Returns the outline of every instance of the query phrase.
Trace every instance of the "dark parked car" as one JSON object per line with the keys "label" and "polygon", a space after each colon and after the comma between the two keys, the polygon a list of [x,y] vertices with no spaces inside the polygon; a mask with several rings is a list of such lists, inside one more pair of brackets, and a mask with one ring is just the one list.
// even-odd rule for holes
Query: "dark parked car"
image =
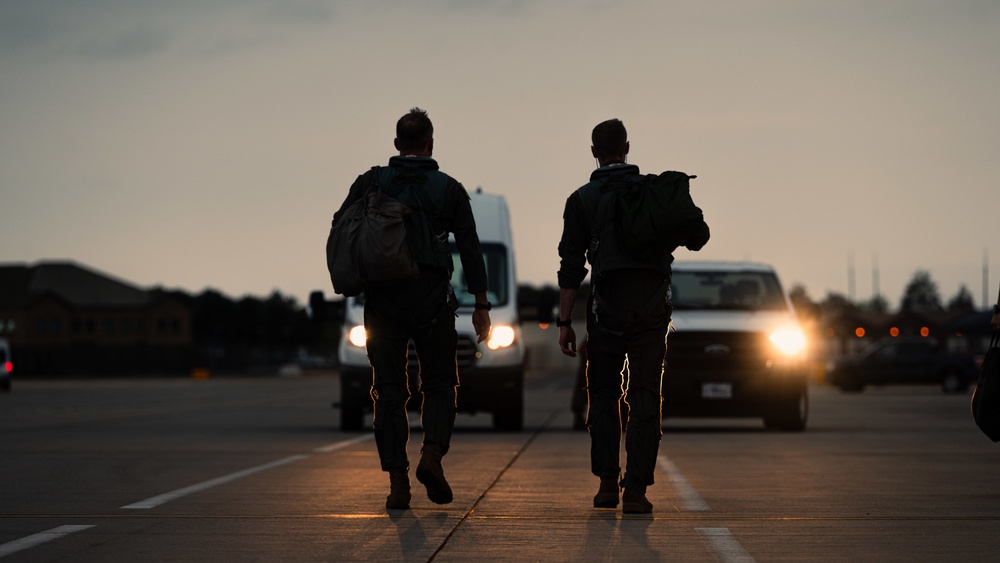
{"label": "dark parked car", "polygon": [[944,351],[935,339],[928,337],[895,337],[875,343],[857,356],[840,358],[832,361],[826,366],[826,380],[846,392],[859,392],[869,385],[912,384],[938,384],[946,394],[964,392],[978,377],[975,357],[970,354],[955,354]]}

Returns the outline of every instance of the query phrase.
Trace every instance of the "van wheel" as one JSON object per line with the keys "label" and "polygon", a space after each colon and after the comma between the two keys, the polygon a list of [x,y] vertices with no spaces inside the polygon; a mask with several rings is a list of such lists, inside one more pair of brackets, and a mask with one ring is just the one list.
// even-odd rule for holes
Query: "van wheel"
{"label": "van wheel", "polygon": [[513,405],[508,405],[506,409],[502,411],[495,411],[493,414],[493,427],[498,431],[516,432],[523,430],[523,400]]}
{"label": "van wheel", "polygon": [[353,407],[341,404],[340,427],[343,432],[356,432],[362,430],[364,415],[364,409],[357,407]]}

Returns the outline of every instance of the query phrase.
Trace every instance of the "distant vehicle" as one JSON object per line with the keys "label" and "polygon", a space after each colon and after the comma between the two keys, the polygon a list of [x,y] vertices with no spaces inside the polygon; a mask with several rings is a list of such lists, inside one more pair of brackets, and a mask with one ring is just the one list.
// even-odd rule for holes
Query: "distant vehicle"
{"label": "distant vehicle", "polygon": [[[451,282],[459,303],[456,322],[458,336],[457,357],[460,385],[458,392],[458,412],[491,412],[494,429],[516,431],[523,429],[524,403],[523,383],[526,351],[519,324],[514,254],[508,208],[503,196],[483,193],[479,189],[469,195],[485,260],[488,279],[492,327],[490,338],[479,345],[472,322],[475,297],[467,292],[462,266],[452,237],[452,250],[455,269]],[[361,430],[365,413],[372,410],[371,388],[372,374],[365,347],[366,337],[363,322],[363,308],[364,294],[345,300],[344,329],[338,352],[341,386],[341,430]],[[419,392],[419,365],[411,344],[408,368],[410,393],[409,410],[418,410],[421,403]]]}
{"label": "distant vehicle", "polygon": [[11,352],[7,339],[0,339],[0,391],[5,392],[9,392],[11,388],[11,382],[13,367]]}
{"label": "distant vehicle", "polygon": [[762,417],[766,427],[801,432],[806,426],[809,408],[807,373],[805,360],[806,340],[790,301],[784,291],[773,268],[767,265],[742,262],[676,262],[672,274],[673,331],[669,333],[663,387],[663,417]]}
{"label": "distant vehicle", "polygon": [[944,393],[958,393],[966,391],[971,383],[978,379],[977,359],[972,354],[953,354],[943,351],[935,339],[928,337],[897,337],[879,341],[867,348],[859,356],[839,358],[828,363],[826,369],[826,381],[846,392],[860,392],[870,385],[915,384],[938,384]]}

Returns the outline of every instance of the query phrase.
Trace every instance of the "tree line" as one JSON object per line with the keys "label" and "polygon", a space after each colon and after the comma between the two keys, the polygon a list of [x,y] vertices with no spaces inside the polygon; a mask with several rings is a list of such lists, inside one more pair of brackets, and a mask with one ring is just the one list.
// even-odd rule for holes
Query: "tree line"
{"label": "tree line", "polygon": [[[217,369],[246,369],[253,366],[271,365],[308,357],[333,359],[340,335],[343,303],[339,298],[327,301],[320,292],[314,292],[307,304],[301,304],[294,298],[276,291],[266,297],[246,296],[234,299],[210,288],[195,296],[179,291],[158,291],[171,294],[189,305],[192,312],[192,339],[198,364]],[[972,294],[963,284],[951,299],[944,300],[929,272],[919,269],[908,283],[898,305],[898,311],[941,312],[975,312]],[[853,301],[841,294],[832,292],[820,301],[811,300],[804,285],[797,284],[788,293],[800,316],[816,318],[837,311],[856,311],[883,314],[891,313],[891,306],[884,296],[878,295],[866,301]],[[538,287],[522,283],[517,289],[522,321],[550,323],[558,301],[558,288],[551,285]],[[579,294],[586,295],[589,288],[583,286]]]}

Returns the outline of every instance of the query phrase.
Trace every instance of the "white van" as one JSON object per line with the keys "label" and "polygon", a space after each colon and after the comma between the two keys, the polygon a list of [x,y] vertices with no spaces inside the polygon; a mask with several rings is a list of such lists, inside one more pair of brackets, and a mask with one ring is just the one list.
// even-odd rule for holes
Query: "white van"
{"label": "white van", "polygon": [[11,390],[11,374],[13,367],[10,348],[7,340],[0,338],[0,391],[7,392]]}
{"label": "white van", "polygon": [[[457,357],[460,385],[458,389],[458,411],[467,413],[492,412],[494,429],[514,431],[523,429],[524,395],[523,391],[525,350],[518,318],[517,287],[511,229],[508,208],[504,196],[484,193],[479,189],[469,195],[485,260],[488,277],[492,327],[490,338],[478,344],[472,321],[474,296],[467,292],[461,262],[452,236],[453,261],[455,269],[451,282],[459,302],[456,323],[458,336]],[[360,430],[366,413],[372,410],[371,388],[372,373],[365,348],[365,334],[363,324],[363,295],[347,298],[344,307],[344,325],[338,352],[340,365],[341,399],[341,430]],[[418,410],[421,403],[418,390],[419,366],[411,346],[408,368],[411,396],[408,409]]]}

